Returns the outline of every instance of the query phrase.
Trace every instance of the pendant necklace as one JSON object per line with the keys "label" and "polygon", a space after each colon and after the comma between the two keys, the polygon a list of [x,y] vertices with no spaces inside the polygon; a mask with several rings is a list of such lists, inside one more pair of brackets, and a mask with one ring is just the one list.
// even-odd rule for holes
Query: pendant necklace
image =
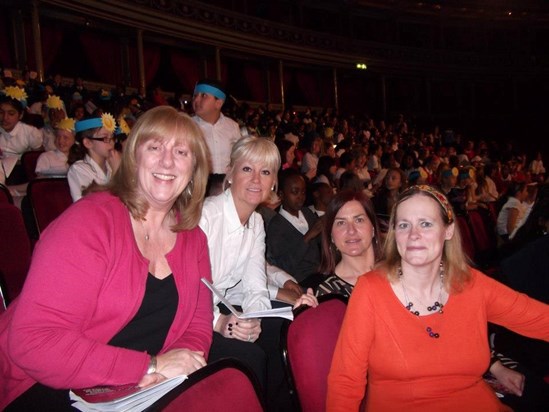
{"label": "pendant necklace", "polygon": [[[442,295],[444,278],[444,272],[442,263],[441,261],[440,268],[440,286],[438,298],[431,306],[423,304],[418,298],[417,300],[422,306],[426,307],[429,312],[437,311],[441,316],[443,313]],[[406,303],[405,308],[413,314],[420,318],[420,312],[413,309],[414,304],[408,297],[407,293],[404,279],[401,266],[398,269],[398,275],[401,282],[403,292]],[[435,332],[431,326],[427,326],[426,329],[427,334],[432,338],[438,339],[441,335],[437,332]]]}

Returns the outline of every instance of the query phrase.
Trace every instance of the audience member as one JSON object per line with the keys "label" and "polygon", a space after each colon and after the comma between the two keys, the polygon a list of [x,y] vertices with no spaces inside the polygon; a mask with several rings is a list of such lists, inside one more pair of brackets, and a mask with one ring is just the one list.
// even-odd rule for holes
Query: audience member
{"label": "audience member", "polygon": [[55,138],[54,142],[55,146],[55,150],[46,151],[38,157],[35,171],[38,176],[66,176],[69,167],[68,158],[71,148],[75,143],[75,123],[74,119],[66,118],[57,123],[54,130]]}
{"label": "audience member", "polygon": [[227,173],[227,168],[229,164],[231,151],[233,145],[241,137],[239,125],[233,120],[225,116],[221,111],[227,95],[222,86],[218,81],[209,79],[202,79],[196,85],[194,90],[193,99],[194,119],[200,127],[203,132],[210,151],[211,161],[211,168],[210,172],[214,174],[223,174]]}
{"label": "audience member", "polygon": [[270,263],[282,269],[297,279],[302,286],[314,285],[318,280],[318,268],[320,261],[320,252],[319,248],[322,220],[315,216],[310,209],[304,206],[306,194],[306,185],[304,177],[298,172],[292,169],[288,169],[280,173],[279,180],[279,196],[282,203],[278,214],[272,218],[267,231],[267,258]]}
{"label": "audience member", "polygon": [[109,114],[104,114],[100,117],[87,119],[76,123],[75,127],[76,135],[76,142],[71,148],[68,160],[70,165],[67,176],[71,194],[73,201],[79,200],[82,196],[84,191],[93,183],[100,184],[107,184],[118,167],[120,160],[120,154],[114,148],[114,133],[116,126],[114,118]]}
{"label": "audience member", "polygon": [[472,410],[494,411],[505,410],[494,393],[481,378],[488,366],[489,356],[487,322],[492,322],[512,329],[520,333],[549,341],[549,306],[512,290],[468,266],[462,250],[459,232],[451,206],[444,195],[429,186],[413,186],[402,193],[392,211],[389,231],[385,245],[385,260],[377,269],[359,278],[352,294],[335,350],[328,382],[327,409],[331,411],[358,411],[364,396],[368,410],[391,410],[432,408],[451,411]]}
{"label": "audience member", "polygon": [[[33,262],[22,293],[0,318],[0,359],[3,369],[0,409],[8,411],[70,410],[68,389],[98,386],[137,384],[145,386],[182,374],[188,375],[205,365],[212,334],[211,294],[200,281],[201,277],[211,279],[206,237],[197,226],[207,179],[207,149],[200,131],[191,119],[169,107],[148,111],[133,129],[121,168],[109,185],[72,206],[43,232],[34,252]],[[60,244],[69,244],[70,252],[60,253]]]}
{"label": "audience member", "polygon": [[321,263],[319,271],[327,277],[316,288],[316,296],[321,296],[327,294],[338,294],[349,297],[358,277],[372,270],[375,264],[381,258],[381,251],[379,238],[380,234],[374,209],[372,204],[368,197],[361,191],[344,190],[338,193],[328,205],[322,235],[322,248]]}

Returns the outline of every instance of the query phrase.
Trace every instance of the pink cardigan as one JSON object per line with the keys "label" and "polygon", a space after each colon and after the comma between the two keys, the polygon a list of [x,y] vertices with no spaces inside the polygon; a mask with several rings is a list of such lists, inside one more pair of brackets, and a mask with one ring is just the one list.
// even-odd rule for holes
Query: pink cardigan
{"label": "pink cardigan", "polygon": [[[146,353],[110,346],[105,344],[131,320],[140,306],[144,294],[149,262],[142,256],[134,239],[129,212],[116,196],[105,193],[91,194],[73,205],[44,231],[36,248],[26,283],[21,295],[0,318],[0,411],[37,381],[54,388],[79,388],[100,385],[115,385],[138,382],[145,373],[150,359]],[[166,256],[175,278],[179,296],[179,303],[173,324],[168,333],[162,353],[175,348],[184,348],[203,351],[207,357],[212,337],[212,296],[200,281],[201,277],[211,278],[207,241],[203,232],[197,226],[194,230],[179,232],[174,248]]]}

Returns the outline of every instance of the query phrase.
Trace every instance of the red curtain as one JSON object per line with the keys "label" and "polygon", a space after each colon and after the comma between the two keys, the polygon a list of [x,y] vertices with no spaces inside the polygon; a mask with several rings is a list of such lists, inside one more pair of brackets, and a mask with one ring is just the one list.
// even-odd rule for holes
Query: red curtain
{"label": "red curtain", "polygon": [[320,71],[318,74],[318,78],[317,85],[319,89],[319,99],[320,97],[319,105],[322,107],[332,107],[335,105],[334,94],[334,89],[333,76],[332,72],[328,71]]}
{"label": "red curtain", "polygon": [[270,103],[278,104],[282,103],[280,85],[280,78],[278,68],[278,66],[273,67],[269,68],[270,86],[271,99]]}
{"label": "red curtain", "polygon": [[0,24],[0,66],[8,68],[14,67],[14,63],[12,60],[12,53],[10,52],[11,48],[9,40],[10,39],[9,32],[10,25],[9,20],[9,13],[2,13]]}
{"label": "red curtain", "polygon": [[309,72],[304,70],[296,69],[294,73],[295,79],[299,88],[306,100],[307,105],[316,106],[320,104],[319,92],[317,83],[313,72]]}
{"label": "red curtain", "polygon": [[160,64],[161,54],[160,46],[156,45],[143,44],[144,53],[144,60],[145,78],[146,84],[150,84],[155,77],[159,68]]}
{"label": "red curtain", "polygon": [[114,84],[120,83],[120,46],[117,40],[98,32],[85,31],[80,34],[80,40],[85,53],[98,79],[102,82]]}
{"label": "red curtain", "polygon": [[129,72],[131,81],[129,86],[135,87],[139,87],[139,70],[138,66],[137,47],[134,41],[133,45],[131,42],[128,48],[129,52]]}
{"label": "red curtain", "polygon": [[248,85],[251,95],[251,100],[258,102],[265,102],[267,98],[265,80],[263,69],[252,63],[246,63],[243,68],[243,73],[245,80]]}
{"label": "red curtain", "polygon": [[180,83],[184,86],[186,91],[192,94],[194,86],[201,76],[201,72],[200,67],[201,63],[197,57],[177,50],[172,50],[170,54],[171,63],[174,71],[179,79]]}
{"label": "red curtain", "polygon": [[[41,32],[42,50],[44,69],[47,74],[50,67],[55,60],[60,51],[60,48],[63,42],[64,32],[58,25],[53,25],[56,23],[43,20],[41,27]],[[61,51],[62,53],[67,51]]]}

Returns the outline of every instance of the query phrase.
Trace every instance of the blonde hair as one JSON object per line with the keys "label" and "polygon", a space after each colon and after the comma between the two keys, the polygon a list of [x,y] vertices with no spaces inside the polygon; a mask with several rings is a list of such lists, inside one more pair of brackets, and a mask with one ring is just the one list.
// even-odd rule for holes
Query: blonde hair
{"label": "blonde hair", "polygon": [[397,210],[401,203],[416,196],[426,196],[436,201],[445,228],[454,223],[454,230],[452,238],[445,241],[442,256],[443,267],[445,275],[444,280],[446,289],[451,292],[459,292],[471,279],[469,260],[463,251],[459,229],[453,218],[454,214],[450,204],[446,202],[442,203],[438,197],[446,197],[431,187],[427,190],[422,189],[423,186],[414,186],[401,193],[392,210],[390,218],[389,227],[384,246],[384,260],[380,266],[385,269],[387,278],[391,282],[396,282],[398,279],[398,270],[401,264],[401,257],[398,251],[395,236],[395,223]]}
{"label": "blonde hair", "polygon": [[209,173],[208,159],[209,153],[201,130],[189,116],[169,106],[160,106],[147,111],[141,115],[129,134],[122,157],[122,161],[119,168],[106,188],[121,199],[135,219],[143,219],[149,207],[148,203],[139,194],[137,190],[137,164],[136,155],[137,149],[152,139],[157,139],[164,141],[175,135],[178,142],[185,142],[189,147],[193,157],[193,176],[185,189],[175,200],[172,210],[179,216],[179,220],[171,229],[175,231],[187,230],[196,227],[199,221]]}
{"label": "blonde hair", "polygon": [[239,139],[234,145],[231,152],[227,174],[223,186],[225,190],[229,186],[228,182],[234,173],[236,163],[244,160],[253,163],[264,163],[274,176],[275,192],[276,194],[277,177],[277,173],[280,168],[281,162],[280,154],[276,145],[271,141],[265,138],[261,138],[250,136]]}

